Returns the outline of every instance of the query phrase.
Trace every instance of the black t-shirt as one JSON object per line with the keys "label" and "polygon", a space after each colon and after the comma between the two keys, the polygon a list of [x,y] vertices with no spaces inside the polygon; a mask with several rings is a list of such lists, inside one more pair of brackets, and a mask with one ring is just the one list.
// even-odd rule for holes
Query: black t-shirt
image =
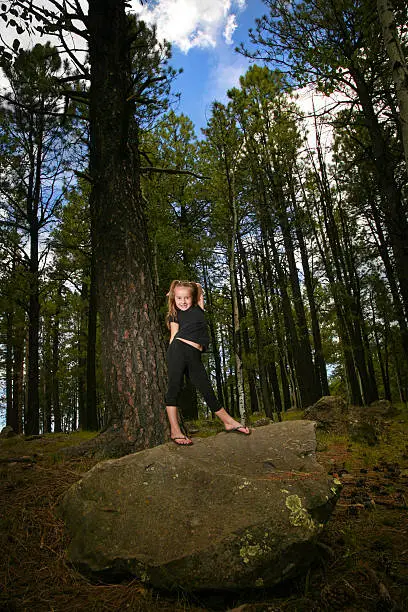
{"label": "black t-shirt", "polygon": [[176,317],[169,316],[169,322],[174,322],[179,324],[179,329],[174,339],[180,338],[197,343],[203,346],[203,351],[205,351],[209,344],[209,338],[207,326],[203,309],[198,305],[191,307],[186,311],[176,309]]}

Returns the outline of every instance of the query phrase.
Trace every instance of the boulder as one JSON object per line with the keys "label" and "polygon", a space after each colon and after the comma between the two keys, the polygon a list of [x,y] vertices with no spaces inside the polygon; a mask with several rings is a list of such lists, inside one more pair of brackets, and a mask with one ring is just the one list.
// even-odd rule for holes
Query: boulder
{"label": "boulder", "polygon": [[379,443],[380,437],[384,427],[385,419],[394,416],[397,412],[388,400],[379,400],[367,406],[348,406],[342,398],[334,396],[324,396],[313,405],[304,410],[304,418],[314,420],[318,428],[338,434],[347,434],[353,442],[367,444],[371,446]]}
{"label": "boulder", "polygon": [[0,438],[9,438],[14,437],[18,434],[16,434],[11,426],[6,426],[4,427],[3,427],[0,433]]}
{"label": "boulder", "polygon": [[194,446],[182,447],[169,443],[117,459],[99,463],[67,491],[60,505],[60,510],[71,538],[68,554],[71,563],[87,575],[110,580],[133,576],[157,588],[193,590],[214,589],[238,589],[272,586],[305,570],[313,560],[316,540],[338,497],[339,482],[328,476],[315,457],[315,424],[309,421],[289,421],[256,428],[250,436],[223,432],[211,437],[194,439]]}
{"label": "boulder", "polygon": [[341,397],[333,396],[323,396],[313,405],[305,409],[303,418],[315,421],[318,427],[326,431],[335,431],[338,433],[346,433],[347,429],[348,407],[346,403]]}

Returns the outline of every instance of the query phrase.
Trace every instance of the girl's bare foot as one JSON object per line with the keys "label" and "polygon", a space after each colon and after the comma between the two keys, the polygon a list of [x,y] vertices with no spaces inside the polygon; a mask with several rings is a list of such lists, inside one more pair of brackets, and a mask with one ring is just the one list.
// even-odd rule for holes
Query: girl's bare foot
{"label": "girl's bare foot", "polygon": [[249,428],[243,425],[234,419],[222,408],[215,413],[220,419],[223,422],[226,432],[234,432],[241,433],[245,435],[249,435],[251,433]]}
{"label": "girl's bare foot", "polygon": [[166,406],[166,408],[169,420],[171,433],[170,434],[171,440],[176,444],[182,446],[187,446],[193,444],[192,440],[182,433],[180,426],[178,415],[178,410],[176,406]]}

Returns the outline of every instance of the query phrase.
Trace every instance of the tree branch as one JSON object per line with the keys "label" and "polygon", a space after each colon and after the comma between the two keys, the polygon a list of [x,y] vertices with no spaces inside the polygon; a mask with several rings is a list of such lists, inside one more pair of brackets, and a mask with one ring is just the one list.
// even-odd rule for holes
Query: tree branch
{"label": "tree branch", "polygon": [[141,173],[146,173],[150,172],[155,173],[172,174],[189,175],[201,180],[207,179],[209,181],[210,177],[197,174],[191,171],[187,170],[168,169],[151,166],[147,167],[141,167],[140,170]]}

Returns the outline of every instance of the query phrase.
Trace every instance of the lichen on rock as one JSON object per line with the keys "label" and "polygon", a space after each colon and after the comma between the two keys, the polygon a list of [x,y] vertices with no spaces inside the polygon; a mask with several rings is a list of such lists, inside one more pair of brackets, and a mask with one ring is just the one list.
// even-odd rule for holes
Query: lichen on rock
{"label": "lichen on rock", "polygon": [[305,527],[311,530],[316,530],[317,526],[314,520],[310,516],[308,512],[302,505],[302,501],[298,495],[290,495],[286,498],[285,503],[286,507],[290,510],[289,520],[292,525],[298,527]]}

